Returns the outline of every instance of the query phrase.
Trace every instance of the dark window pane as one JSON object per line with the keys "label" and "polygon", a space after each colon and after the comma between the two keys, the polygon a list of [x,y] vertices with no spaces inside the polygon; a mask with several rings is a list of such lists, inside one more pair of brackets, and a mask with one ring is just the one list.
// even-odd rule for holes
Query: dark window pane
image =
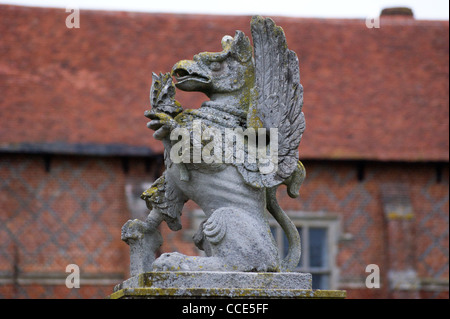
{"label": "dark window pane", "polygon": [[309,230],[309,259],[310,267],[327,267],[327,228],[314,228],[310,227]]}
{"label": "dark window pane", "polygon": [[270,228],[272,235],[276,242],[277,239],[277,235],[276,234],[277,228],[275,226],[271,226]]}
{"label": "dark window pane", "polygon": [[299,264],[298,263],[298,267],[303,267],[303,256],[305,252],[304,253],[303,237],[302,233],[302,229],[301,227],[297,227],[298,233],[299,231],[301,246],[301,252],[302,252]]}
{"label": "dark window pane", "polygon": [[324,290],[325,289],[329,289],[329,275],[321,274],[312,274],[312,289],[320,289]]}
{"label": "dark window pane", "polygon": [[279,230],[282,231],[283,231],[283,257],[286,257],[288,253],[289,245],[288,240],[286,235],[282,229]]}
{"label": "dark window pane", "polygon": [[[286,257],[288,253],[289,247],[289,245],[287,237],[283,231],[283,257]],[[302,253],[303,255],[303,248],[302,233],[302,229],[301,227],[297,227],[297,231],[299,232],[301,240],[301,245]],[[303,258],[301,257],[299,262],[298,267],[302,267],[303,266],[302,261]],[[282,229],[279,230],[282,231]]]}

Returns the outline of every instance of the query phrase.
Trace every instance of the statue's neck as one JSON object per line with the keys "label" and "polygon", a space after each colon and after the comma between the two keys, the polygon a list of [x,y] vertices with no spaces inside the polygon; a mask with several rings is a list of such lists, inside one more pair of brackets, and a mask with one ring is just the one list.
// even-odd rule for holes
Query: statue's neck
{"label": "statue's neck", "polygon": [[225,127],[233,128],[246,126],[248,107],[249,109],[249,94],[244,94],[245,91],[250,92],[246,89],[229,93],[219,93],[209,94],[210,101],[205,101],[199,111],[194,115],[199,118],[207,120],[212,124],[216,124],[220,127]]}
{"label": "statue's neck", "polygon": [[227,105],[233,108],[242,110],[247,112],[249,107],[249,89],[244,89],[235,92],[227,93],[214,93],[209,95],[210,100],[214,102],[222,104]]}

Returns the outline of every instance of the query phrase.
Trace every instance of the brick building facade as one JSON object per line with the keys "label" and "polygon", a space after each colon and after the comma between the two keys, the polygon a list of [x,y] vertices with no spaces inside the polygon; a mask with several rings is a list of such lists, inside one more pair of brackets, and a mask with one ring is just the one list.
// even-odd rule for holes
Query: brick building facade
{"label": "brick building facade", "polygon": [[[148,95],[152,72],[167,72],[174,63],[202,51],[219,51],[222,36],[241,29],[249,36],[249,17],[177,15],[90,11],[81,11],[80,29],[67,29],[64,22],[68,14],[62,9],[43,9],[0,5],[0,298],[102,298],[112,292],[112,287],[129,276],[128,246],[120,240],[120,228],[127,219],[146,217],[145,204],[139,198],[139,193],[162,172],[162,146],[145,126],[144,110],[149,108]],[[298,53],[305,94],[304,111],[308,125],[300,147],[300,158],[308,171],[298,199],[290,199],[281,186],[277,200],[296,224],[302,236],[303,255],[299,270],[313,272],[315,288],[346,289],[349,298],[448,298],[449,256],[449,176],[448,21],[419,21],[411,17],[382,16],[380,29],[367,29],[364,20],[339,20],[274,18],[285,31],[290,48]],[[183,231],[173,232],[161,225],[165,241],[160,252],[177,251],[188,254],[199,254],[190,238],[203,218],[195,204],[188,202],[183,212]],[[81,273],[81,287],[70,289],[65,286],[68,264],[79,265]],[[366,288],[367,265],[379,266],[380,288]],[[197,107],[204,99],[201,95],[179,93],[182,106]],[[273,232],[281,251],[285,249],[283,235],[274,223]]]}

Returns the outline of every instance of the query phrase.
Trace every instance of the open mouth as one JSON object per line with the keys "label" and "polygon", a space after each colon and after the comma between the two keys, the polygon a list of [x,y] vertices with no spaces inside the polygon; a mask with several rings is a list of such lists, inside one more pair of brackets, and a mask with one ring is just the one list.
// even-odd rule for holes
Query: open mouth
{"label": "open mouth", "polygon": [[210,79],[196,72],[190,73],[186,70],[181,68],[176,68],[172,73],[176,80],[177,80],[177,84],[180,84],[187,81],[191,80],[200,82],[205,83],[209,83]]}

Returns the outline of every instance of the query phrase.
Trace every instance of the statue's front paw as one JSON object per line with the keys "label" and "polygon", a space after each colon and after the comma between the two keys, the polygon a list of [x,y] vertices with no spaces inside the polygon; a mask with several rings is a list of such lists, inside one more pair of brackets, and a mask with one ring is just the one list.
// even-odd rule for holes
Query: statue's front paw
{"label": "statue's front paw", "polygon": [[171,253],[165,253],[161,255],[158,259],[156,259],[152,266],[154,271],[187,271],[191,270],[188,264],[187,260],[187,256],[176,252]]}
{"label": "statue's front paw", "polygon": [[152,120],[147,123],[147,127],[153,130],[155,130],[154,137],[156,139],[162,140],[165,137],[170,134],[170,133],[177,125],[174,119],[169,115],[165,113],[160,112],[152,113],[154,112],[149,112],[145,115]]}

